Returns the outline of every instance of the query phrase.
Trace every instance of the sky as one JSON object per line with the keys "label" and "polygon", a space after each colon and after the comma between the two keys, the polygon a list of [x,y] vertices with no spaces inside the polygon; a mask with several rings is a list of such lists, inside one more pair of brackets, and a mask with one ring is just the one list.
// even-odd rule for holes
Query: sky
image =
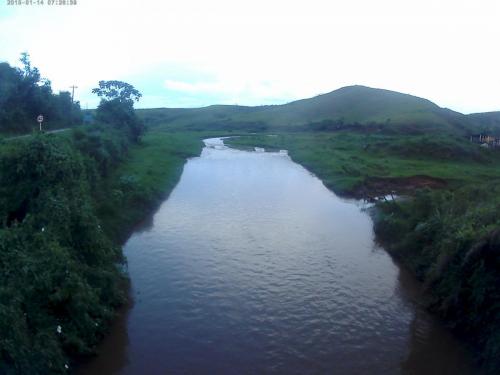
{"label": "sky", "polygon": [[326,1],[306,0],[245,0],[162,0],[133,1],[123,0],[76,0],[76,5],[49,5],[49,0],[37,6],[38,0],[30,0],[32,5],[8,5],[8,0],[0,0],[0,60],[16,66],[21,52],[27,51],[43,76],[50,79],[54,90],[69,90],[70,85],[76,85],[75,99],[85,108],[95,108],[99,99],[90,91],[101,80],[123,80],[133,85],[144,95],[137,107],[195,107],[217,104],[259,105],[284,103],[332,91],[341,87],[357,84],[403,92],[429,99],[439,105],[464,113],[500,110],[500,0],[330,0]]}

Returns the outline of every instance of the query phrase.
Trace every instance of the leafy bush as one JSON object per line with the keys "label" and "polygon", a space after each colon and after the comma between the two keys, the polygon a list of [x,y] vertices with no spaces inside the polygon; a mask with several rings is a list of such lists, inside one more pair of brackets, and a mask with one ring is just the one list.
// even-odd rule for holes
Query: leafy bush
{"label": "leafy bush", "polygon": [[[12,143],[1,149],[0,160],[0,373],[31,373],[64,372],[71,358],[92,353],[93,347],[104,332],[118,305],[123,302],[122,277],[117,265],[121,261],[119,249],[112,244],[101,228],[101,224],[96,214],[89,173],[110,162],[99,158],[95,148],[89,147],[88,134],[75,133],[75,141],[86,154],[73,147],[72,142],[62,137],[40,135]],[[105,142],[101,139],[97,144],[109,153]],[[101,178],[99,173],[92,178]]]}
{"label": "leafy bush", "polygon": [[500,188],[496,184],[480,187],[464,187],[453,192],[445,191],[422,191],[413,199],[396,203],[392,202],[380,203],[375,218],[375,231],[388,250],[414,271],[430,293],[429,307],[443,317],[454,327],[477,345],[479,356],[494,374],[500,367],[500,276]]}

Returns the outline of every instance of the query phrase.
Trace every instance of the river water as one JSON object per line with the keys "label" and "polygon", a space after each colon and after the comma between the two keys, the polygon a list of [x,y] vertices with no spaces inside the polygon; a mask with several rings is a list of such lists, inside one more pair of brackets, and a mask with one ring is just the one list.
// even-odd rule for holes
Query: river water
{"label": "river water", "polygon": [[419,306],[418,284],[375,243],[371,219],[360,202],[341,199],[326,188],[321,181],[283,153],[241,151],[227,148],[220,139],[208,139],[200,157],[191,159],[186,163],[180,182],[145,227],[134,233],[124,247],[131,281],[132,306],[126,309],[116,323],[111,334],[99,349],[100,355],[81,370],[82,374],[441,374],[468,374],[474,372],[469,363],[468,354],[457,340]]}

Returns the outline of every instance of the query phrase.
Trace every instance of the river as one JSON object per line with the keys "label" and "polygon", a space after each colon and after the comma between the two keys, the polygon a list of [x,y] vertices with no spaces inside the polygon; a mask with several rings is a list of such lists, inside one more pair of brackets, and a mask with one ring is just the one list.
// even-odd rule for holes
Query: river
{"label": "river", "polygon": [[373,224],[362,202],[342,199],[327,189],[320,180],[289,158],[285,153],[240,151],[225,147],[221,139],[208,139],[200,157],[187,161],[178,185],[147,224],[133,234],[124,247],[131,283],[132,305],[121,314],[110,335],[99,348],[100,355],[81,369],[82,374],[440,374],[473,374],[468,353],[453,336],[419,306],[419,285],[374,242]]}

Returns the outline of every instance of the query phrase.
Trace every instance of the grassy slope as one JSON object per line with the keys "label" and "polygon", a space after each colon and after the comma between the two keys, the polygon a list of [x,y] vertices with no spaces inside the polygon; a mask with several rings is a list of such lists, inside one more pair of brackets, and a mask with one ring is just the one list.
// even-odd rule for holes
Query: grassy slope
{"label": "grassy slope", "polygon": [[[464,183],[472,183],[484,180],[500,180],[500,170],[497,165],[500,161],[500,154],[480,148],[459,138],[419,136],[406,136],[338,132],[334,133],[319,133],[281,134],[274,136],[258,135],[236,138],[226,141],[230,145],[242,147],[257,146],[274,149],[288,149],[291,157],[320,177],[327,186],[339,194],[360,196],[368,190],[364,189],[372,177],[393,178],[423,175],[446,180],[450,186],[457,186]],[[389,189],[397,188],[397,186],[388,185]],[[384,191],[376,191],[373,193],[384,193]]]}
{"label": "grassy slope", "polygon": [[500,111],[498,112],[477,113],[468,115],[467,118],[475,124],[478,130],[477,132],[490,133],[500,137]]}
{"label": "grassy slope", "polygon": [[361,123],[390,121],[397,124],[403,121],[419,123],[427,122],[446,125],[446,121],[439,116],[439,107],[427,100],[408,95],[390,91],[359,86],[349,86],[309,99],[300,100],[281,106],[276,106],[264,109],[255,116],[263,120],[268,116],[271,117],[270,121],[277,125],[296,125],[330,119],[342,119],[346,122],[357,122]]}
{"label": "grassy slope", "polygon": [[[329,93],[306,99],[296,101],[283,105],[251,107],[237,106],[223,106],[219,105],[192,109],[144,109],[137,112],[150,125],[167,124],[172,128],[205,130],[210,129],[235,129],[242,128],[243,124],[252,125],[259,131],[264,127],[268,130],[286,129],[287,130],[327,120],[342,121],[346,124],[358,123],[363,124],[390,124],[396,127],[403,125],[414,130],[432,129],[462,131],[468,122],[467,117],[461,114],[441,108],[428,100],[387,90],[369,88],[362,86],[349,86]],[[258,129],[257,124],[262,128]]]}

